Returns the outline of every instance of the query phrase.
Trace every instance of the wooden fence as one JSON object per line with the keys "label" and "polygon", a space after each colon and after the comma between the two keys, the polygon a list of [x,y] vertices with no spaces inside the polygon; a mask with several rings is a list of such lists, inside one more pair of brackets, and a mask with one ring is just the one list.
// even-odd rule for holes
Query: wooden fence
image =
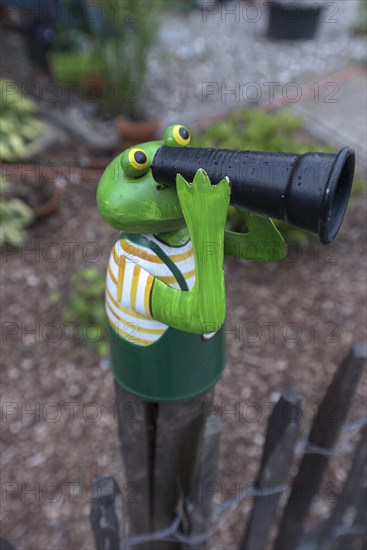
{"label": "wooden fence", "polygon": [[[203,416],[203,404],[213,400],[213,390],[191,401],[168,404],[157,404],[144,402],[116,386],[117,400],[121,407],[119,414],[119,437],[126,476],[133,498],[124,500],[112,475],[96,479],[90,518],[97,550],[127,550],[131,548],[142,550],[202,550],[210,548],[210,539],[238,504],[235,500],[223,503],[214,511],[211,498],[203,498],[203,488],[215,483],[217,473],[220,436],[220,418],[214,415]],[[330,458],[334,454],[336,441],[342,429],[366,361],[366,346],[354,346],[337,370],[318,409],[306,441],[300,441],[301,396],[292,390],[284,391],[270,414],[261,461],[252,491],[254,498],[252,509],[238,550],[358,550],[366,547],[367,517],[365,504],[366,488],[363,481],[366,458],[366,418],[353,426],[360,434],[346,481],[326,520],[319,521],[309,530],[307,524],[311,507],[321,487]],[[291,484],[290,475],[300,443],[303,455]],[[134,421],[128,423],[124,404],[129,404],[134,414]],[[289,496],[283,509],[280,502],[286,488]]]}

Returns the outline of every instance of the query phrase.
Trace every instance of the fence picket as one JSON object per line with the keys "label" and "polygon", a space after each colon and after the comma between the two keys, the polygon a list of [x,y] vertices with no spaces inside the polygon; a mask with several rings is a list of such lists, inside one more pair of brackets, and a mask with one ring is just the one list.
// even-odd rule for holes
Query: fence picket
{"label": "fence picket", "polygon": [[[150,507],[152,495],[151,488],[151,471],[152,455],[150,436],[154,430],[154,413],[149,404],[126,390],[116,382],[115,386],[118,416],[118,428],[119,444],[122,457],[127,485],[131,494],[124,504],[127,512],[129,524],[129,534],[144,534],[154,530],[152,522]],[[141,545],[138,550],[148,550],[148,546]]]}
{"label": "fence picket", "polygon": [[[212,508],[212,499],[213,493],[207,494],[206,488],[214,486],[217,476],[219,457],[219,451],[221,431],[221,421],[219,416],[211,415],[206,418],[204,433],[197,457],[191,488],[185,502],[183,529],[183,533],[193,537],[202,535],[209,531],[211,522]],[[195,544],[183,545],[184,550],[204,550],[208,547],[206,541]]]}
{"label": "fence picket", "polygon": [[[203,435],[205,420],[203,412],[203,403],[213,400],[213,389],[191,400],[169,403],[159,403],[156,428],[155,447],[155,456],[153,490],[154,494],[153,513],[154,529],[158,530],[169,526],[176,515],[178,505],[183,506],[184,497],[189,489],[193,475]],[[176,542],[159,542],[154,547],[160,550],[167,550],[171,548],[178,550],[181,546]]]}
{"label": "fence picket", "polygon": [[[283,485],[287,480],[294,455],[295,447],[299,432],[299,422],[301,414],[301,398],[299,394],[291,389],[283,392],[279,400],[273,409],[269,419],[266,437],[263,451],[262,460],[255,484],[256,490],[267,489],[271,486]],[[238,550],[256,550],[264,548],[274,521],[281,494],[280,492],[265,496],[256,497],[244,538],[240,545]]]}
{"label": "fence picket", "polygon": [[90,514],[90,522],[95,538],[96,550],[119,550],[124,529],[121,508],[121,494],[118,486],[113,476],[106,476],[95,479],[92,494],[92,502]]}
{"label": "fence picket", "polygon": [[[317,446],[327,451],[331,451],[335,443],[343,423],[348,413],[349,407],[366,360],[366,345],[353,346],[351,351],[340,365],[332,381],[329,386],[317,413],[309,437],[309,444]],[[281,521],[275,547],[284,550],[294,550],[302,534],[304,524],[314,497],[320,489],[320,485],[330,457],[319,453],[306,453],[303,458]]]}
{"label": "fence picket", "polygon": [[[365,494],[363,484],[367,455],[367,430],[364,429],[355,453],[352,466],[342,491],[334,508],[322,531],[319,541],[319,550],[331,550],[331,548],[339,548],[340,541],[333,542],[337,529],[341,529],[348,526],[357,524],[358,509],[364,510],[364,515],[366,516],[366,511],[363,505]],[[343,539],[344,547],[352,548],[351,544],[349,544],[346,535]],[[361,523],[367,530],[366,523],[366,517],[360,519]],[[348,536],[350,541],[356,536],[352,534]],[[360,539],[367,534],[362,532],[359,536]]]}

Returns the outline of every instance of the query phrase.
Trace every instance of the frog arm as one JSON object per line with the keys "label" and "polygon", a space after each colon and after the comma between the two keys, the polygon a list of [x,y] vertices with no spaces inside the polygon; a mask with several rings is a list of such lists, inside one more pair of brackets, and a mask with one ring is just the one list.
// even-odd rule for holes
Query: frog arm
{"label": "frog arm", "polygon": [[279,260],[285,257],[287,252],[287,248],[286,243],[271,219],[250,212],[242,209],[236,209],[236,213],[231,212],[231,219],[239,217],[247,229],[247,232],[240,232],[229,229],[225,229],[224,244],[224,253],[235,257],[238,259],[245,259],[255,261],[272,261]]}
{"label": "frog arm", "polygon": [[200,334],[217,331],[224,322],[226,310],[224,275],[224,228],[230,193],[228,180],[222,180],[217,186],[212,186],[205,172],[199,170],[194,179],[192,186],[178,176],[177,185],[181,204],[193,246],[195,263],[195,285],[190,291],[175,290],[156,278],[153,284],[151,298],[151,310],[153,318],[179,330]]}
{"label": "frog arm", "polygon": [[[153,318],[179,330],[197,334],[204,334],[210,332],[217,332],[224,322],[226,310],[226,300],[224,282],[223,264],[210,262],[213,266],[206,271],[211,273],[206,282],[196,273],[197,279],[192,290],[184,291],[175,289],[156,278],[153,284],[151,298],[151,310]],[[195,253],[195,262],[200,257]]]}

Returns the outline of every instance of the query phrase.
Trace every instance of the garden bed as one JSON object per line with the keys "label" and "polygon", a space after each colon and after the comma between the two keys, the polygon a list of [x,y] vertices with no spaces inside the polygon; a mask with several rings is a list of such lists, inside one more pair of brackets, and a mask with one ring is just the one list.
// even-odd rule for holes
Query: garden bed
{"label": "garden bed", "polygon": [[[97,475],[112,473],[123,484],[112,404],[114,399],[112,377],[106,360],[100,358],[94,348],[71,336],[71,329],[63,326],[62,312],[69,295],[69,281],[75,272],[86,267],[96,267],[103,271],[116,233],[101,222],[95,207],[96,183],[83,181],[67,185],[59,212],[28,229],[26,243],[18,250],[4,251],[2,255],[2,309],[8,332],[3,347],[2,379],[5,401],[16,403],[18,409],[3,426],[4,455],[3,480],[40,488],[40,502],[35,502],[33,494],[8,496],[2,507],[5,534],[19,549],[76,547],[93,548],[87,517],[89,506],[88,488]],[[218,483],[222,489],[249,483],[255,475],[255,459],[259,457],[270,402],[284,387],[291,386],[304,395],[303,427],[310,418],[338,363],[351,344],[363,340],[363,311],[365,272],[362,264],[365,205],[359,200],[352,203],[336,245],[323,248],[314,240],[306,251],[292,245],[289,258],[280,263],[258,264],[226,260],[227,306],[227,338],[229,349],[229,364],[217,388],[216,403],[224,408],[221,464]],[[216,539],[218,545],[230,548],[243,529],[244,506]],[[333,479],[340,484],[348,460],[347,456],[338,457]],[[353,419],[363,415],[363,394],[361,389],[352,409]],[[231,414],[225,415],[238,402],[242,410],[239,422]],[[52,306],[50,299],[56,291],[62,298]],[[70,402],[76,403],[73,422],[70,416]],[[37,414],[26,414],[24,406],[36,408]],[[52,496],[52,482],[62,496]],[[321,512],[326,505],[321,498],[316,512]],[[69,492],[71,482],[75,482],[75,496]],[[101,417],[93,422],[96,412],[101,411]],[[57,422],[52,421],[56,413],[61,415]]]}

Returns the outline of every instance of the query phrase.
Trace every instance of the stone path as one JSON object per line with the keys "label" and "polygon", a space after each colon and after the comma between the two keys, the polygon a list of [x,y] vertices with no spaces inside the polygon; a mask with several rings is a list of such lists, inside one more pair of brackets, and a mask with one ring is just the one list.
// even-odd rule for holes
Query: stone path
{"label": "stone path", "polygon": [[311,97],[294,105],[293,110],[304,117],[306,129],[317,138],[331,143],[339,147],[350,145],[356,151],[357,165],[365,171],[367,165],[367,79],[365,67],[357,66],[333,75],[326,79],[325,90],[320,90],[320,96],[316,102],[315,97]]}
{"label": "stone path", "polygon": [[[206,2],[202,12],[194,12],[186,17],[169,12],[163,21],[160,46],[150,61],[150,86],[151,116],[160,118],[162,130],[169,124],[177,122],[190,126],[207,124],[214,119],[224,117],[233,110],[250,105],[271,109],[287,106],[304,117],[307,130],[317,138],[330,142],[337,147],[349,145],[356,150],[358,165],[365,169],[367,148],[366,125],[366,73],[363,67],[367,54],[365,37],[355,35],[352,30],[359,16],[358,0],[337,0],[329,3],[314,40],[294,42],[284,41],[272,41],[266,38],[267,11],[263,2],[258,0],[259,16],[254,23],[254,8],[249,9],[241,2],[230,2],[224,7],[218,8]],[[162,45],[166,55],[162,63]]]}

